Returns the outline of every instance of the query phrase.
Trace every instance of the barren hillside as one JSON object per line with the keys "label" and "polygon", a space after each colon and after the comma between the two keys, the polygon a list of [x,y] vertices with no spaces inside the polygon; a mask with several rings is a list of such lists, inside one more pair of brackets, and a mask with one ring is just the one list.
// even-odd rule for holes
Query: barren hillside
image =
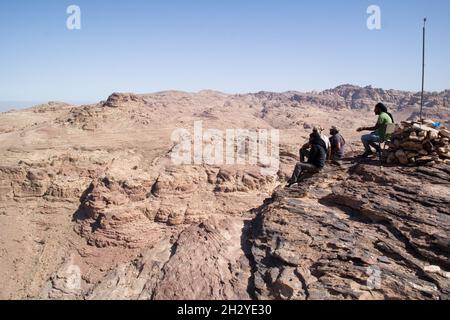
{"label": "barren hillside", "polygon": [[[319,93],[286,92],[231,95],[210,91],[187,93],[174,91],[151,94],[114,94],[98,104],[77,107],[55,102],[25,110],[0,114],[0,270],[0,299],[34,298],[43,299],[325,299],[448,299],[450,292],[450,187],[450,166],[444,163],[429,167],[378,166],[376,162],[359,163],[352,157],[363,150],[355,128],[374,124],[373,106],[378,102],[386,102],[398,120],[413,119],[417,114],[420,98],[419,94],[346,85]],[[184,129],[191,133],[199,120],[206,129],[280,129],[280,170],[274,175],[262,175],[260,165],[240,164],[216,165],[209,164],[175,165],[170,157],[175,145],[171,138],[175,130]],[[287,190],[284,185],[298,158],[298,149],[305,142],[313,125],[339,126],[347,140],[349,157],[341,168],[329,167],[317,179],[309,180],[301,187]],[[450,118],[450,91],[426,94],[425,115],[448,126]],[[378,278],[374,286],[368,285],[375,273]]]}

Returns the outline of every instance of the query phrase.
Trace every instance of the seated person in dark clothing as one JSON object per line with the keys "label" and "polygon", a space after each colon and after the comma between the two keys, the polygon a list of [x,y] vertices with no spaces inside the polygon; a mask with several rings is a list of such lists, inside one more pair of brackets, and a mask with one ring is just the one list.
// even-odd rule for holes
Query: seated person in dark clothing
{"label": "seated person in dark clothing", "polygon": [[308,161],[305,159],[308,159],[310,154],[310,151],[311,145],[309,140],[306,144],[301,147],[300,152],[300,162],[305,163]]}
{"label": "seated person in dark clothing", "polygon": [[316,132],[313,132],[310,136],[309,144],[305,145],[310,147],[308,158],[308,162],[304,162],[304,158],[307,152],[305,146],[301,149],[305,149],[301,154],[301,162],[298,163],[291,178],[288,183],[287,188],[299,182],[300,177],[304,172],[317,173],[324,168],[327,155],[326,150],[326,146],[320,135]]}
{"label": "seated person in dark clothing", "polygon": [[[328,137],[322,133],[324,129],[320,127],[314,127],[313,132],[314,133],[318,133],[323,141],[326,149],[327,155],[327,160],[332,158],[331,157],[331,146],[330,141]],[[308,157],[309,157],[309,150],[311,146],[309,140],[300,150],[300,162],[308,162],[304,159]]]}
{"label": "seated person in dark clothing", "polygon": [[345,151],[344,152],[344,147],[346,143],[345,139],[343,137],[340,133],[338,128],[334,126],[330,128],[330,135],[331,135],[330,139],[331,149],[331,158],[330,160],[334,163],[335,163],[339,164],[339,160],[343,159]]}

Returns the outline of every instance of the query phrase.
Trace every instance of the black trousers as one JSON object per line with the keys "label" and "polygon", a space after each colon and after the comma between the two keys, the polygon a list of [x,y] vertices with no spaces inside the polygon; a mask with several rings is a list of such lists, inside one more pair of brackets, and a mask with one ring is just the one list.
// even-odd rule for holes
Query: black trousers
{"label": "black trousers", "polygon": [[312,173],[317,173],[321,170],[319,168],[313,165],[308,163],[300,162],[301,163],[297,163],[293,174],[290,180],[291,183],[295,183],[299,182],[299,180],[302,174],[303,173],[307,172]]}

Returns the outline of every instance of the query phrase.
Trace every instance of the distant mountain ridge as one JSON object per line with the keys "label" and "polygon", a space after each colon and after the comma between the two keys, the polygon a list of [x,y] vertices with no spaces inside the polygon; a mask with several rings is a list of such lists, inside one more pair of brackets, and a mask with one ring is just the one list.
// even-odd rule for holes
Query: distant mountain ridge
{"label": "distant mountain ridge", "polygon": [[[362,87],[349,84],[345,84],[319,92],[314,91],[310,92],[289,91],[283,92],[278,92],[262,91],[254,93],[240,94],[227,94],[216,91],[208,90],[203,90],[196,93],[191,93],[179,91],[167,91],[148,94],[114,93],[107,99],[106,105],[120,104],[135,97],[162,96],[182,96],[186,95],[205,96],[212,96],[245,97],[255,98],[262,102],[286,104],[310,105],[314,107],[327,108],[338,110],[346,109],[351,110],[371,110],[377,102],[384,102],[392,111],[406,111],[411,112],[411,119],[417,117],[419,113],[421,98],[421,93],[391,89],[387,90],[370,86]],[[438,92],[425,92],[424,97],[424,113],[425,117],[441,120],[450,119],[450,90]],[[14,107],[11,103],[7,104],[0,102],[0,111],[6,111]],[[16,108],[32,107],[31,102],[23,105],[19,104]],[[100,104],[106,103],[103,100]]]}
{"label": "distant mountain ridge", "polygon": [[[375,102],[382,102],[395,110],[401,110],[408,108],[420,107],[421,93],[397,90],[387,90],[370,86],[363,87],[347,84],[332,89],[328,89],[320,92],[309,92],[303,93],[294,91],[290,91],[280,94],[268,92],[261,92],[254,94],[260,98],[264,97],[270,99],[275,99],[281,97],[290,97],[292,101],[324,106],[339,109],[359,109],[372,108]],[[446,90],[441,92],[425,92],[424,97],[424,106],[427,110],[440,108],[443,109],[449,109],[450,95],[450,90]]]}

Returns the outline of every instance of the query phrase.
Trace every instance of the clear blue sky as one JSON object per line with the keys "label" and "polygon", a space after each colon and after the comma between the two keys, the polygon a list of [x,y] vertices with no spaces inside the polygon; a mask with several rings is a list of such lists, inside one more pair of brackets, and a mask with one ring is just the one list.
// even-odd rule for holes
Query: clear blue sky
{"label": "clear blue sky", "polygon": [[[192,91],[211,89],[232,93],[251,92],[263,90],[279,91],[294,90],[306,91],[327,89],[345,83],[418,91],[420,87],[421,61],[421,19],[428,16],[427,90],[450,89],[450,0],[341,0],[317,1],[285,0],[110,0],[0,0],[0,100],[34,100],[97,101],[105,98],[114,91],[128,91],[143,93],[170,89]],[[81,7],[82,30],[69,32],[66,27],[66,8],[73,3]],[[367,15],[366,10],[370,4],[380,5],[382,15],[382,31],[369,31],[366,26]]]}

